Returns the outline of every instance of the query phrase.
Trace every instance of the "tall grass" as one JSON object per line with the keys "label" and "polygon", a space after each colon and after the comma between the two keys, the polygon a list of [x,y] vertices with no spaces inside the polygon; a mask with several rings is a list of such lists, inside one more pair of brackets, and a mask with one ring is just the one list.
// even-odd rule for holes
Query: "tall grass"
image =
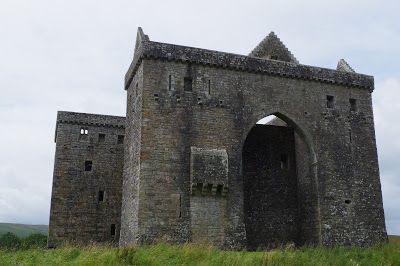
{"label": "tall grass", "polygon": [[391,243],[368,248],[361,248],[353,247],[349,248],[339,247],[332,248],[308,247],[297,249],[283,249],[263,252],[229,251],[222,251],[212,247],[192,244],[178,245],[172,245],[161,243],[156,245],[125,248],[119,248],[104,246],[73,247],[69,246],[54,249],[4,250],[0,250],[0,265],[163,265],[236,265],[240,266],[245,265],[374,265],[400,265],[400,243]]}

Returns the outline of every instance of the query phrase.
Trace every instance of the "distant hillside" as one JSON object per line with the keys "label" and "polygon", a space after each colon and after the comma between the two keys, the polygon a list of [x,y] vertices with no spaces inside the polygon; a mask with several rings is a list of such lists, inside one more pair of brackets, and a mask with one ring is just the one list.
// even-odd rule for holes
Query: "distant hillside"
{"label": "distant hillside", "polygon": [[20,237],[25,237],[35,233],[40,233],[46,235],[48,234],[48,225],[32,225],[20,224],[4,223],[0,223],[0,235],[2,235],[8,232],[14,233],[16,235]]}

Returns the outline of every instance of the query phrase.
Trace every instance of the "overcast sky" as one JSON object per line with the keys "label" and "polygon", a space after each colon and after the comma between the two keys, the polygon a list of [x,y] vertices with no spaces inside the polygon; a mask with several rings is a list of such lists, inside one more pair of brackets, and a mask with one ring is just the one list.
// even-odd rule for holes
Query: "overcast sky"
{"label": "overcast sky", "polygon": [[400,1],[354,1],[346,0],[324,1],[267,0],[259,1],[210,0],[194,1],[76,0],[1,0],[0,7],[0,222],[9,222],[35,224],[48,224],[55,147],[54,136],[57,109],[61,110],[120,115],[125,115],[125,92],[123,88],[124,75],[132,59],[137,27],[141,25],[152,40],[243,54],[248,54],[271,30],[275,32],[302,64],[334,68],[340,58],[344,58],[358,72],[375,76],[375,89],[373,96],[377,141],[387,229],[390,234],[400,234],[400,127],[398,118],[400,111],[400,21],[399,17]]}

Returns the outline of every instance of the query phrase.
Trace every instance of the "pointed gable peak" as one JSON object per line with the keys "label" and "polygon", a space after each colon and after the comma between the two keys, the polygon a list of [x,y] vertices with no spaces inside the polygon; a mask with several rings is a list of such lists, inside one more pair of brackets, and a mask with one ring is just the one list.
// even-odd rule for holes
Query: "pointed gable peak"
{"label": "pointed gable peak", "polygon": [[355,72],[351,66],[343,59],[340,59],[337,65],[336,71],[337,69],[337,71],[346,72],[355,73]]}
{"label": "pointed gable peak", "polygon": [[261,58],[266,59],[270,59],[288,62],[299,64],[298,60],[294,56],[286,47],[283,43],[273,31],[271,31],[254,49],[249,55],[249,56]]}
{"label": "pointed gable peak", "polygon": [[136,52],[137,51],[139,47],[143,42],[150,41],[149,37],[147,36],[149,35],[144,34],[144,33],[141,27],[138,27],[136,39],[135,48],[135,54]]}

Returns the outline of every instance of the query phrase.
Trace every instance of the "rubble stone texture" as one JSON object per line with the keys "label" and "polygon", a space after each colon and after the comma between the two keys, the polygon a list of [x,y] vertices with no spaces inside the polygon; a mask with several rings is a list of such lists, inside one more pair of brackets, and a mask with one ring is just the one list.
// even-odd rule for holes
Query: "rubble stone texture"
{"label": "rubble stone texture", "polygon": [[[387,240],[379,175],[371,97],[374,87],[374,77],[356,73],[344,60],[340,61],[336,70],[301,65],[274,33],[270,34],[247,56],[150,41],[139,27],[134,57],[125,78],[125,89],[127,93],[127,118],[62,112],[58,113],[56,135],[56,154],[50,222],[49,246],[56,246],[65,241],[96,242],[119,240],[121,246],[156,242],[162,240],[176,243],[193,242],[208,243],[227,249],[246,249],[269,248],[287,244],[354,245],[370,245]],[[260,119],[270,115],[278,118],[264,125],[256,124]],[[85,163],[89,158],[94,166],[91,172],[84,171]],[[105,201],[99,204],[97,190],[105,191]],[[80,128],[88,128],[89,134],[85,140],[80,133]],[[105,134],[106,142],[97,143],[96,135]],[[117,143],[117,135],[125,135],[123,147]],[[116,234],[112,237],[112,224],[116,225]]]}

